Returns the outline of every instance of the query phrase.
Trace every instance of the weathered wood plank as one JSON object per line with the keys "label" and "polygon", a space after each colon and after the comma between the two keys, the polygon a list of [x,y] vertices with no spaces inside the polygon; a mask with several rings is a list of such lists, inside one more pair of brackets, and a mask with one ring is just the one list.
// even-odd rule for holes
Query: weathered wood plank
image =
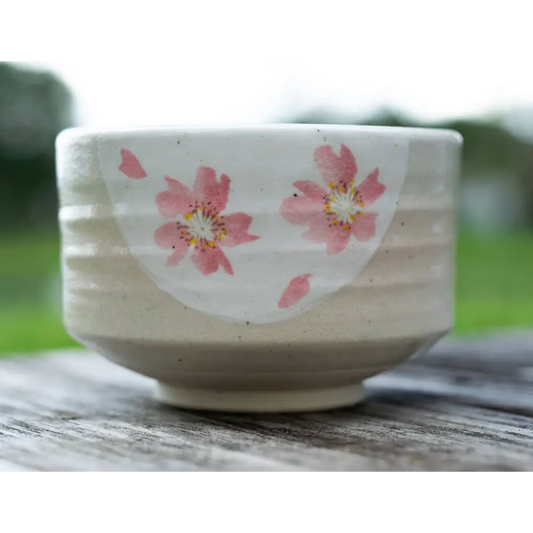
{"label": "weathered wood plank", "polygon": [[152,398],[152,382],[115,366],[96,356],[79,352],[66,352],[35,357],[20,357],[0,362],[0,470],[118,471],[217,470],[291,471],[305,470],[533,470],[533,333],[469,340],[446,340],[428,355],[410,362],[394,371],[370,380],[368,400],[362,405],[329,413],[297,415],[229,415],[186,412],[162,406]]}

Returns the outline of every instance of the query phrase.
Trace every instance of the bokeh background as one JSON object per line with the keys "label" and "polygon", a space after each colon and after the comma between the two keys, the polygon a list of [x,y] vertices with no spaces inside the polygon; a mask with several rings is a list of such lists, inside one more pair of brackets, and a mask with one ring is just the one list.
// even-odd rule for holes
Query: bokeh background
{"label": "bokeh background", "polygon": [[[152,62],[123,64],[52,62],[0,63],[0,354],[40,351],[75,344],[64,332],[61,321],[61,292],[54,156],[54,138],[64,128],[76,125],[98,125],[277,122],[365,124],[450,128],[459,131],[465,139],[464,170],[460,190],[456,336],[495,329],[533,326],[533,78],[509,78],[512,73],[520,71],[513,62],[505,73],[495,67],[491,73],[490,60],[472,63],[466,53],[453,79],[438,80],[439,68],[419,65],[418,76],[394,86],[389,77],[372,76],[384,69],[401,74],[395,47],[382,50],[380,70],[370,64],[364,70],[350,69],[345,55],[334,55],[326,66],[319,60],[281,69],[263,62],[243,62],[236,59],[228,66],[203,69],[196,59],[178,69]],[[184,77],[183,70],[190,67],[190,75]]]}

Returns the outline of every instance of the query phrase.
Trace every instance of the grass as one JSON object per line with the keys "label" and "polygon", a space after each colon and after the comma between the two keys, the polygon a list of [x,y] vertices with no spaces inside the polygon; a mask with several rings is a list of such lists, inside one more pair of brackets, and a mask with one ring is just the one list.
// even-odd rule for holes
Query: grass
{"label": "grass", "polygon": [[458,333],[501,327],[512,327],[533,326],[533,234],[512,234],[508,235],[463,236],[459,239],[458,254],[457,303],[457,329]]}
{"label": "grass", "polygon": [[67,335],[62,326],[60,313],[48,312],[41,307],[20,306],[10,309],[0,309],[0,354],[5,353],[27,352],[47,350],[61,347],[76,346],[75,342]]}
{"label": "grass", "polygon": [[46,235],[30,234],[0,239],[0,354],[5,353],[28,352],[77,345],[65,332],[62,325],[60,307],[59,266],[59,240],[56,235]]}
{"label": "grass", "polygon": [[[533,327],[533,234],[523,234],[480,236],[462,236],[459,241],[458,252],[457,309],[457,334],[477,332],[493,328],[512,327]],[[56,236],[30,235],[0,240],[0,354],[44,350],[75,345],[62,328],[59,304],[59,244]]]}

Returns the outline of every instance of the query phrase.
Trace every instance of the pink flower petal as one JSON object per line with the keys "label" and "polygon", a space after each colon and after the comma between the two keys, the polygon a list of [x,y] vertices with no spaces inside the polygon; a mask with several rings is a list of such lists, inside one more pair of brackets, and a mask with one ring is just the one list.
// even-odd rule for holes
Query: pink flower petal
{"label": "pink flower petal", "polygon": [[362,217],[357,217],[355,222],[352,227],[352,231],[351,232],[357,240],[364,242],[371,240],[376,234],[376,227],[377,213],[363,213]]}
{"label": "pink flower petal", "polygon": [[306,196],[311,199],[316,200],[322,202],[324,197],[328,193],[323,187],[316,183],[312,181],[306,180],[308,181],[299,181],[294,183],[293,186],[300,191]]}
{"label": "pink flower petal", "polygon": [[216,245],[215,248],[208,247],[203,249],[196,247],[192,255],[192,260],[201,273],[206,276],[217,272],[221,265],[227,274],[233,275],[234,273],[231,264],[223,252]]}
{"label": "pink flower petal", "polygon": [[211,168],[201,166],[198,170],[193,190],[194,198],[200,202],[210,202],[219,212],[223,211],[226,207],[228,201],[230,182],[228,175],[222,174],[219,182],[216,177],[216,171]]}
{"label": "pink flower petal", "polygon": [[227,233],[220,242],[220,245],[224,246],[231,247],[252,242],[258,239],[260,237],[248,234],[248,230],[253,220],[252,217],[244,213],[237,213],[223,217],[224,226]]}
{"label": "pink flower petal", "polygon": [[122,148],[121,152],[122,160],[119,170],[128,177],[134,179],[141,179],[147,177],[146,173],[136,156],[130,151]]}
{"label": "pink flower petal", "polygon": [[158,194],[156,198],[156,204],[161,215],[167,218],[174,218],[180,215],[185,215],[190,209],[191,204],[193,204],[192,192],[184,185],[173,178],[165,177],[169,190]]}
{"label": "pink flower petal", "polygon": [[336,155],[331,146],[324,146],[316,149],[314,160],[327,187],[329,184],[342,185],[348,185],[354,179],[357,172],[357,167],[355,159],[348,147],[342,145],[339,157]]}
{"label": "pink flower petal", "polygon": [[313,242],[321,243],[325,243],[327,246],[326,250],[329,255],[333,255],[342,252],[347,246],[350,238],[351,232],[338,225],[329,225],[329,221],[324,216],[324,220],[318,220],[310,226],[308,231],[303,236],[304,238]]}
{"label": "pink flower petal", "polygon": [[314,196],[294,196],[283,200],[280,210],[281,215],[291,224],[300,225],[308,225],[312,223],[315,218],[326,218],[323,201],[318,199]]}
{"label": "pink flower petal", "polygon": [[281,309],[289,308],[299,303],[310,292],[311,288],[309,280],[312,276],[311,274],[307,274],[295,278],[291,281],[285,290],[279,301],[278,306]]}
{"label": "pink flower petal", "polygon": [[378,199],[383,195],[386,189],[385,185],[384,185],[378,181],[379,175],[379,170],[377,167],[365,180],[357,189],[361,196],[365,206],[371,206]]}
{"label": "pink flower petal", "polygon": [[164,249],[173,249],[174,253],[167,259],[167,266],[177,266],[187,253],[188,249],[188,245],[181,232],[183,230],[178,230],[176,223],[170,222],[158,228],[155,233],[154,238],[156,245]]}

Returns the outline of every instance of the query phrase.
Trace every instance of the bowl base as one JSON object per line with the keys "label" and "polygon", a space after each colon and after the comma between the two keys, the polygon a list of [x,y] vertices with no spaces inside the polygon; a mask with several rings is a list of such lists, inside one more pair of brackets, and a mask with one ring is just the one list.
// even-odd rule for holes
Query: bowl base
{"label": "bowl base", "polygon": [[321,389],[278,391],[252,391],[232,390],[222,391],[183,388],[170,386],[159,382],[156,394],[156,398],[163,403],[177,407],[195,410],[241,413],[283,413],[308,412],[328,410],[354,405],[364,400],[364,388],[361,383],[348,386]]}

